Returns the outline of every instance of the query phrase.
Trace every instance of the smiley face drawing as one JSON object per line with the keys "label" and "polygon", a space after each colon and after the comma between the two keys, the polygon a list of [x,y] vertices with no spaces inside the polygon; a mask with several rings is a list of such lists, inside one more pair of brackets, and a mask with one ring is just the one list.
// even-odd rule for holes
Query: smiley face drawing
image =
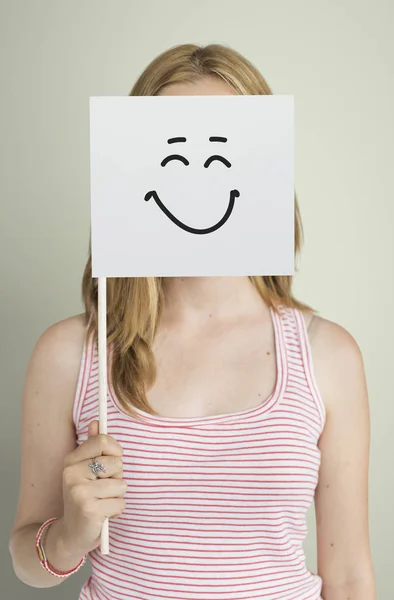
{"label": "smiley face drawing", "polygon": [[[157,192],[154,190],[147,192],[144,198],[146,202],[153,198],[157,205],[168,218],[177,226],[187,232],[194,234],[206,234],[214,232],[223,226],[229,218],[234,208],[235,200],[241,195],[237,189],[230,190],[228,207],[224,215],[218,222],[211,226],[206,228],[200,229],[192,227],[182,222],[174,215],[173,215],[161,200]],[[173,153],[163,159],[160,166],[165,167],[171,161],[181,161],[186,167],[190,164],[188,160],[180,154]],[[215,161],[219,161],[228,168],[231,168],[231,163],[225,158],[218,154],[213,154],[204,162],[204,167],[207,168]],[[174,137],[167,140],[167,144],[184,143],[187,141],[185,137]],[[218,143],[226,143],[228,138],[216,136],[211,136],[209,139],[210,142]]]}

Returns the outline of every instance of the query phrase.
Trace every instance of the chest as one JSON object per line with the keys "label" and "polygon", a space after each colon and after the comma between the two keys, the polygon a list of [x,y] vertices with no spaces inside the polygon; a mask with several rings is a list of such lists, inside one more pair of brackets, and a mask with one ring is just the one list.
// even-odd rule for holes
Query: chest
{"label": "chest", "polygon": [[157,367],[157,377],[154,385],[148,392],[148,401],[159,415],[170,417],[200,417],[239,412],[260,405],[269,397],[275,387],[276,375],[276,361],[274,335],[271,327],[255,327],[249,326],[225,331],[219,328],[201,333],[173,335],[163,334],[158,336],[153,348]]}

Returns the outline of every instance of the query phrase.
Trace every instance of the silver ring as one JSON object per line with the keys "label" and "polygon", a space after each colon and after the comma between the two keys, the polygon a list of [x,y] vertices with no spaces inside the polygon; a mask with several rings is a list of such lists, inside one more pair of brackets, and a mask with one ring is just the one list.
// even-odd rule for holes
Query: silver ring
{"label": "silver ring", "polygon": [[105,472],[105,468],[103,464],[99,463],[97,459],[93,459],[93,462],[89,464],[89,468],[90,467],[93,474],[97,477],[99,472]]}

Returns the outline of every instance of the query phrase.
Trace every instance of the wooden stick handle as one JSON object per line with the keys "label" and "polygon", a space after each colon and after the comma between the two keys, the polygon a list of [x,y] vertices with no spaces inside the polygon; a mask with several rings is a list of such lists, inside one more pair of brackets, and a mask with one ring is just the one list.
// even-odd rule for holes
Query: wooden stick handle
{"label": "wooden stick handle", "polygon": [[[99,370],[99,433],[107,434],[107,321],[106,316],[107,312],[106,283],[106,278],[98,278],[98,348]],[[109,523],[107,517],[103,524],[101,535],[100,552],[103,554],[109,554]]]}

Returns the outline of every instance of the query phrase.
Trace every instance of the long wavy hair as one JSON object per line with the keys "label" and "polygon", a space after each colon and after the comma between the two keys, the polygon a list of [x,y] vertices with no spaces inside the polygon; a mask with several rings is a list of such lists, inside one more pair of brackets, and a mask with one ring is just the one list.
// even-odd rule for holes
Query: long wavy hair
{"label": "long wavy hair", "polygon": [[[156,376],[156,367],[152,346],[163,306],[165,290],[162,277],[107,278],[107,340],[111,348],[110,378],[116,396],[123,409],[133,415],[133,406],[150,414],[157,414],[148,403],[146,392],[154,383]],[[264,78],[255,66],[235,50],[219,44],[213,44],[203,47],[192,44],[184,44],[169,49],[154,59],[138,78],[129,95],[134,96],[155,96],[167,85],[178,83],[194,83],[208,76],[221,78],[239,94],[258,95],[268,95],[273,94]],[[295,299],[292,293],[292,276],[253,276],[249,278],[267,305],[275,310],[278,304],[303,310],[310,308]],[[91,246],[89,242],[89,254],[83,277],[82,292],[88,336],[93,335],[97,344],[98,302],[98,280],[92,277]],[[295,194],[295,222],[294,237],[295,257],[299,254],[302,238],[302,227],[297,199]]]}

